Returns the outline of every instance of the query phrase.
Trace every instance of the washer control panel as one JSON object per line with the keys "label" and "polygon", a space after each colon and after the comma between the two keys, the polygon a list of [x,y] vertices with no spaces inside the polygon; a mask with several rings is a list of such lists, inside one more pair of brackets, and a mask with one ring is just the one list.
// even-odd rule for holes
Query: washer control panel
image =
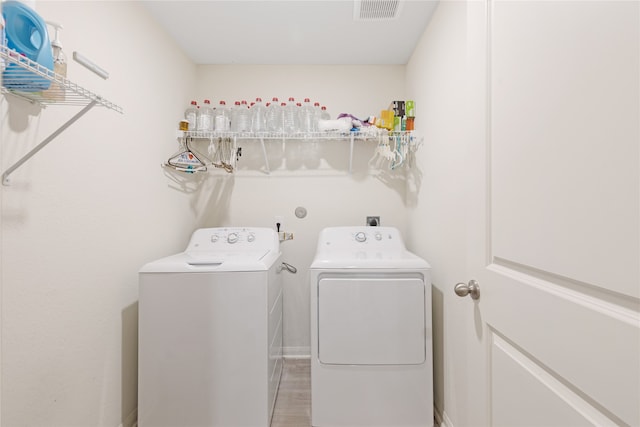
{"label": "washer control panel", "polygon": [[192,236],[186,252],[201,251],[210,251],[215,252],[219,251],[242,250],[264,250],[278,249],[279,245],[279,241],[277,233],[273,230],[268,228],[203,228],[195,231]]}

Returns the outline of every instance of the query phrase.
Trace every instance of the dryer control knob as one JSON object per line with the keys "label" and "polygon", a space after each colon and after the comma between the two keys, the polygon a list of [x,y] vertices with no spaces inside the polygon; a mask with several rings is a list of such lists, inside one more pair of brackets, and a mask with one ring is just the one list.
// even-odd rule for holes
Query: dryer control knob
{"label": "dryer control knob", "polygon": [[382,237],[381,233],[376,233],[375,236],[376,240],[380,241],[381,239],[382,241]]}
{"label": "dryer control knob", "polygon": [[211,242],[214,243],[218,241],[219,240],[219,236],[216,234],[215,234],[211,236]]}
{"label": "dryer control knob", "polygon": [[227,242],[231,244],[236,243],[239,239],[239,237],[237,233],[230,233],[227,237]]}
{"label": "dryer control knob", "polygon": [[363,232],[359,232],[355,234],[355,240],[359,242],[365,242],[366,240],[366,234]]}
{"label": "dryer control knob", "polygon": [[248,242],[252,242],[255,241],[255,235],[253,233],[249,233],[251,234],[248,234],[247,239]]}

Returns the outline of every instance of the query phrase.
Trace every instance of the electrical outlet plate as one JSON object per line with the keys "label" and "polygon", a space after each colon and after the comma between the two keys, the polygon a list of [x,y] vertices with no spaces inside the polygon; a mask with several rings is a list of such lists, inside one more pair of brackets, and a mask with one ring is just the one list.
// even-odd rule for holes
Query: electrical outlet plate
{"label": "electrical outlet plate", "polygon": [[380,216],[367,216],[366,219],[366,225],[369,226],[380,226]]}

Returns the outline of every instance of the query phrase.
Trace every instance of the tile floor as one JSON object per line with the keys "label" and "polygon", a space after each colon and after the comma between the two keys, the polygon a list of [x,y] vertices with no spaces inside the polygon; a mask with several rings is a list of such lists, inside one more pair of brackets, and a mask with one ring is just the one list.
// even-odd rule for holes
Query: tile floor
{"label": "tile floor", "polygon": [[284,365],[281,381],[272,419],[271,427],[311,427],[311,392],[310,363],[310,359],[286,359]]}

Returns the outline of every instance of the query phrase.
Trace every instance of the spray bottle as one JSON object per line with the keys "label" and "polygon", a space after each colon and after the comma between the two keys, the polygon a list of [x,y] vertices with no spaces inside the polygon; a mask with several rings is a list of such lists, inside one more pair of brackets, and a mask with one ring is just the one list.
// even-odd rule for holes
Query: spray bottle
{"label": "spray bottle", "polygon": [[[55,31],[54,39],[51,41],[51,45],[53,53],[53,70],[57,77],[62,77],[66,78],[67,74],[67,60],[66,55],[63,51],[61,42],[59,38],[59,31],[63,28],[61,24],[50,21],[45,22],[53,27]],[[61,101],[65,99],[65,86],[60,82],[57,81],[52,83],[49,89],[43,92],[43,96],[52,100]]]}

